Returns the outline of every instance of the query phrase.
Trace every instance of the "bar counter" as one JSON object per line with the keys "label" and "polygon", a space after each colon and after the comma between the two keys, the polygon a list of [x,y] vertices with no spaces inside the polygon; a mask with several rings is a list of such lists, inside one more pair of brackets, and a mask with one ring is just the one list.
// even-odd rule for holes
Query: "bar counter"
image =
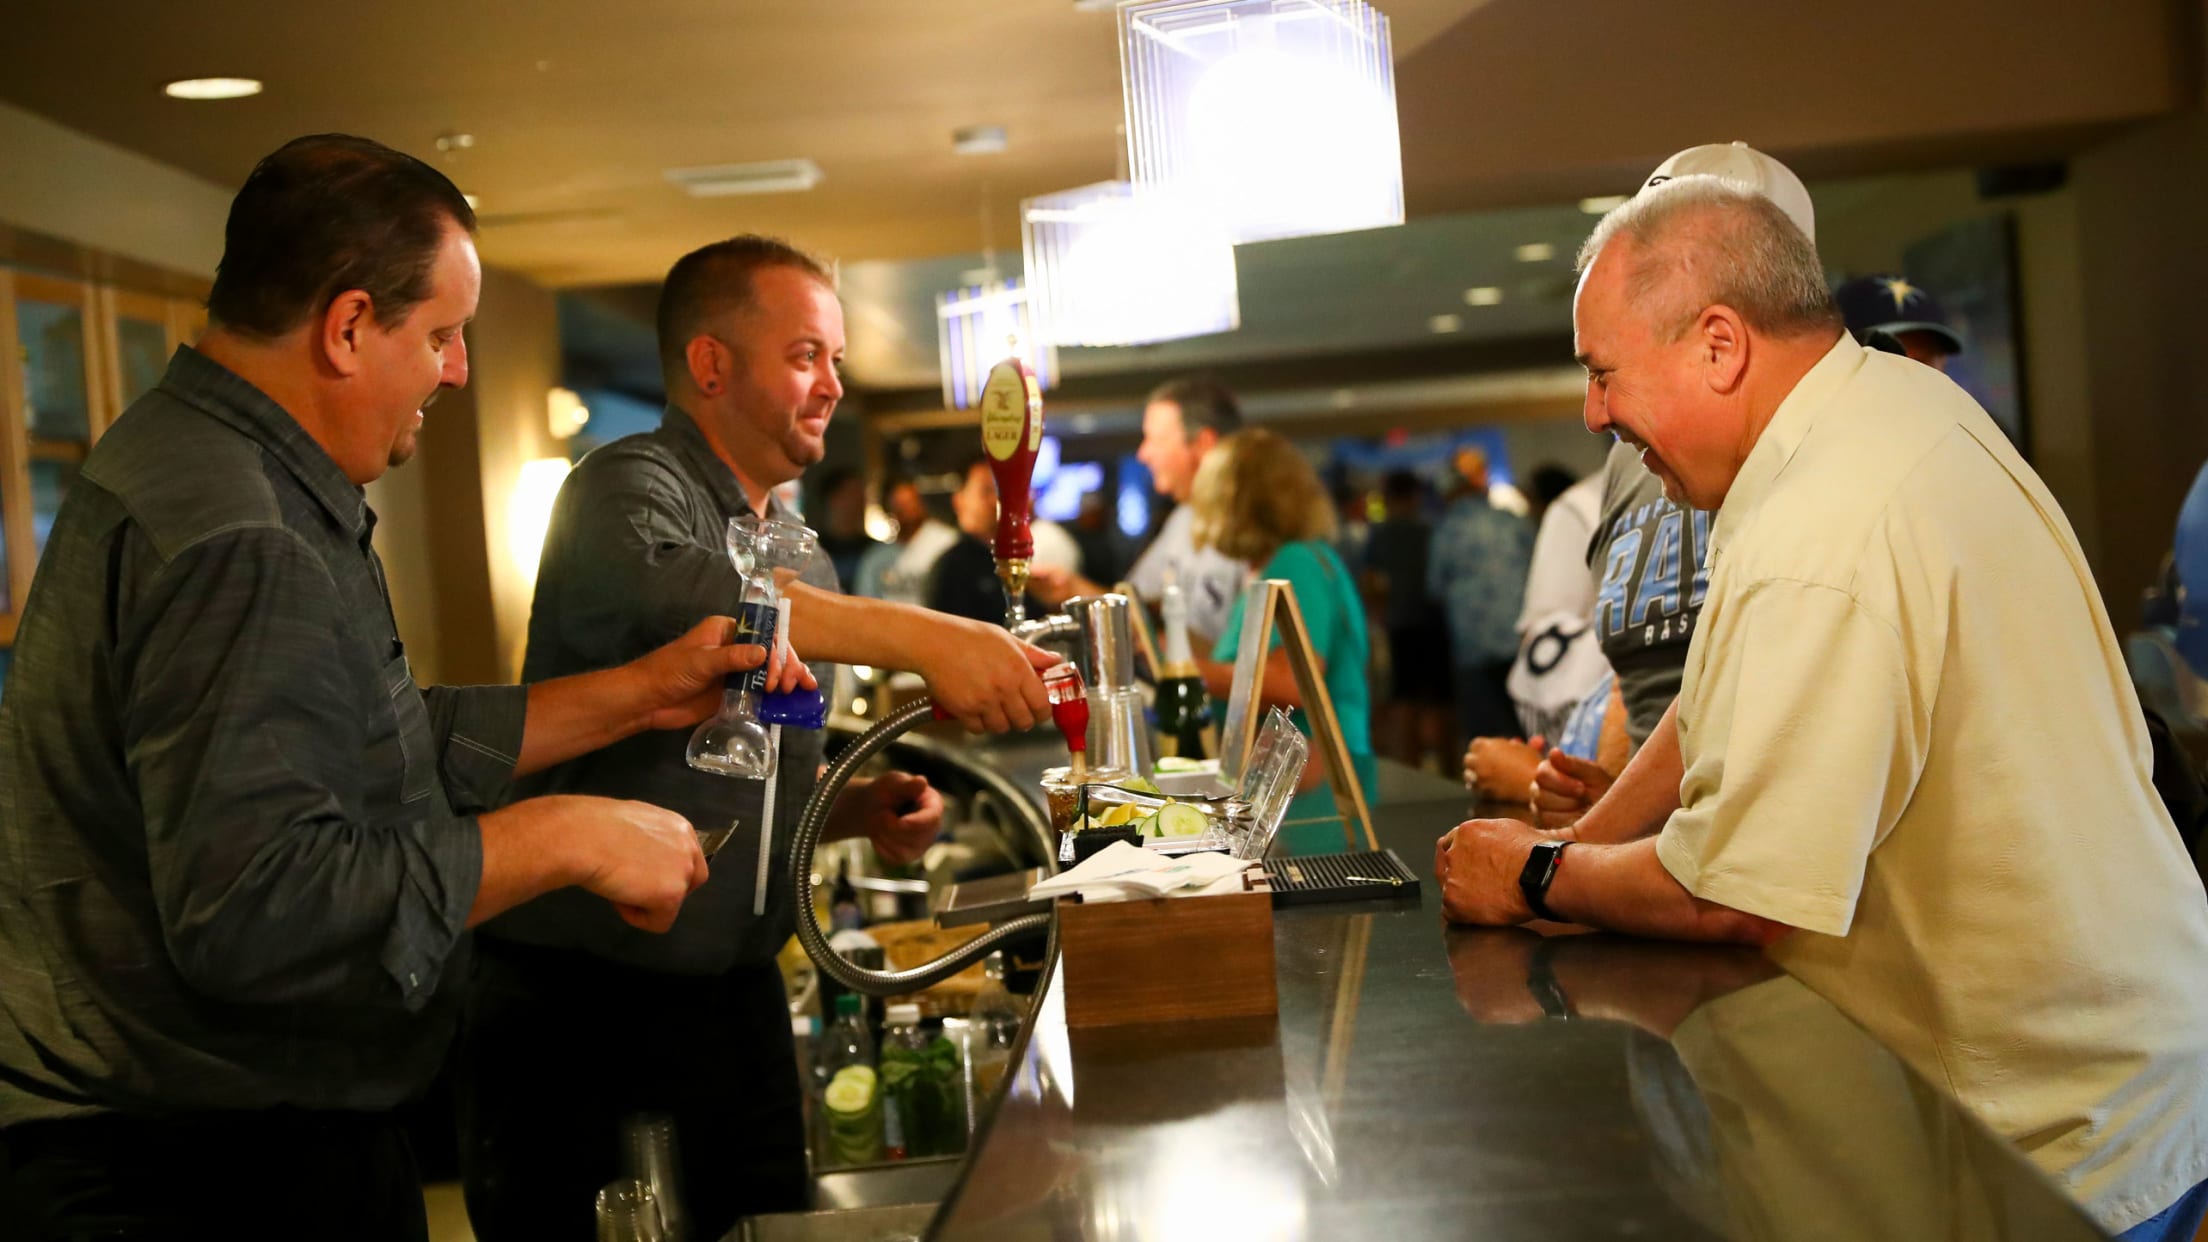
{"label": "bar counter", "polygon": [[[2086,1239],[2104,1237],[2047,1178],[1841,1015],[1754,950],[1444,925],[1430,869],[1434,840],[1468,811],[1462,788],[1386,763],[1373,796],[1376,834],[1426,880],[1416,898],[1277,909],[1274,928],[1280,1002],[1277,1019],[1068,1030],[1056,968],[1044,981],[1014,1069],[927,1237],[946,1240],[1193,1239],[1541,1239]],[[983,759],[1018,784],[1039,764],[1019,746]]]}

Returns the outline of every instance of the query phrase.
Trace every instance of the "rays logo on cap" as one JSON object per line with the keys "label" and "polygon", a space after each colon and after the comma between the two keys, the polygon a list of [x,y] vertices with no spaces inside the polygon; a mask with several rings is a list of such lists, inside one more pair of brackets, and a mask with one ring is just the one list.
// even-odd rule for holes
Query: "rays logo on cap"
{"label": "rays logo on cap", "polygon": [[1896,315],[1901,314],[1910,302],[1922,297],[1922,291],[1902,277],[1882,277],[1877,280],[1892,299]]}

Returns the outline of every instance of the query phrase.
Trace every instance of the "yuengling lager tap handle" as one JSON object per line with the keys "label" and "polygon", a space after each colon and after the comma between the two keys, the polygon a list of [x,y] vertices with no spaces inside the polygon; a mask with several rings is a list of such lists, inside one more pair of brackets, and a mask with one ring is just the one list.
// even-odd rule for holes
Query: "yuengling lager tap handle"
{"label": "yuengling lager tap handle", "polygon": [[997,574],[1007,595],[1007,626],[1016,626],[1025,620],[1024,597],[1033,553],[1032,524],[1032,477],[1042,438],[1043,418],[1040,383],[1026,364],[1014,356],[993,366],[980,400],[983,445],[998,489],[998,517],[993,548]]}

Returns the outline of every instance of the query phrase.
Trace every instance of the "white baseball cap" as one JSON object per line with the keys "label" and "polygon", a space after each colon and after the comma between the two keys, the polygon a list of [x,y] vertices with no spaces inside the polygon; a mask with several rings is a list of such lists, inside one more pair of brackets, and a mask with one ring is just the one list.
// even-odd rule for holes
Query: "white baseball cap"
{"label": "white baseball cap", "polygon": [[1645,189],[1679,177],[1694,175],[1711,175],[1766,197],[1788,215],[1811,241],[1815,242],[1814,211],[1810,195],[1799,178],[1781,162],[1738,141],[1727,144],[1705,144],[1682,150],[1661,163],[1639,188]]}

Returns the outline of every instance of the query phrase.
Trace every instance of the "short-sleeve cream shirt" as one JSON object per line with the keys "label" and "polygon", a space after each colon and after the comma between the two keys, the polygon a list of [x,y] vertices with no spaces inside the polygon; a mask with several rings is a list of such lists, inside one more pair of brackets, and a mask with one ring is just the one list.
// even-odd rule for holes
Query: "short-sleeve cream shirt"
{"label": "short-sleeve cream shirt", "polygon": [[1697,896],[1799,928],[1772,955],[2033,1157],[2113,1232],[2151,1216],[2208,1175],[2208,899],[2151,784],[2149,739],[2112,630],[2076,538],[2048,491],[1983,410],[1938,371],[1842,339],[1792,390],[1750,453],[1716,518],[1709,594],[1689,654],[1679,702],[1683,802],[1657,841],[1664,867]]}

